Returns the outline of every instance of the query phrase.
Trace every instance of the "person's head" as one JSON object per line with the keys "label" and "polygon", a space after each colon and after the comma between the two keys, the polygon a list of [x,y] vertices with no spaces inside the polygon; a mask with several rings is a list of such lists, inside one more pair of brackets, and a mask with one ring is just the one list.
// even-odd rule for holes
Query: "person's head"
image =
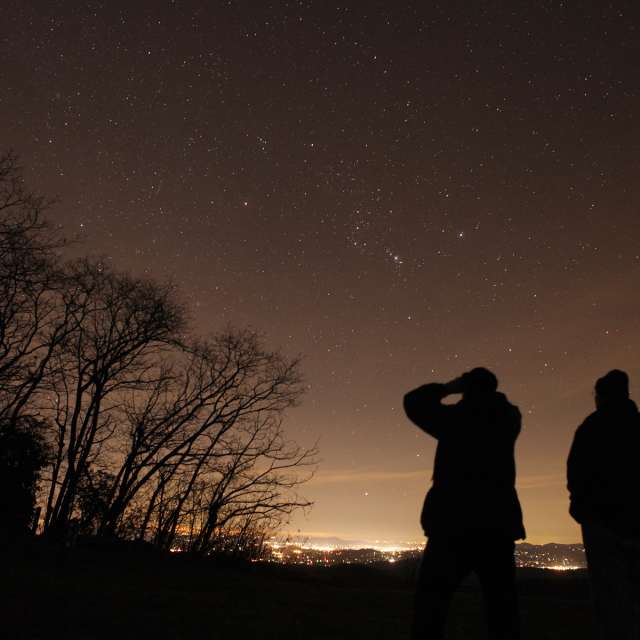
{"label": "person's head", "polygon": [[615,369],[610,371],[604,376],[598,379],[595,385],[595,396],[596,406],[600,408],[616,404],[624,401],[629,398],[629,378],[626,372]]}
{"label": "person's head", "polygon": [[494,373],[483,367],[477,367],[463,374],[461,380],[462,393],[466,396],[475,397],[490,395],[496,392],[498,385],[498,380]]}

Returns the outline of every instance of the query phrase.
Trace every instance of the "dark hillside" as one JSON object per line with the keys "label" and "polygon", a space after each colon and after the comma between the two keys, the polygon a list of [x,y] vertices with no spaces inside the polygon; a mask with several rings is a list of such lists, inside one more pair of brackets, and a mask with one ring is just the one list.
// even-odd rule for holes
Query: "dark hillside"
{"label": "dark hillside", "polygon": [[[408,622],[411,606],[411,566],[342,566],[323,568],[197,561],[187,558],[140,553],[77,551],[65,557],[41,553],[25,559],[14,556],[5,560],[1,613],[6,639],[33,639],[59,637],[69,640],[124,640],[130,638],[179,639],[226,638],[241,639],[316,640],[336,638],[398,639],[408,638]],[[588,638],[590,631],[588,587],[584,573],[559,573],[537,570],[522,570],[519,574],[524,640]],[[451,618],[450,638],[470,640],[483,638],[481,604],[477,587],[471,580],[456,598]]]}

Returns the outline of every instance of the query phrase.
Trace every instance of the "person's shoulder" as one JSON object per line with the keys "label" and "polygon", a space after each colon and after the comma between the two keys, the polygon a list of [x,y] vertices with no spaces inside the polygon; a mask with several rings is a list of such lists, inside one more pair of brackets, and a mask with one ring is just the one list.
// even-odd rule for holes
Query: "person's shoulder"
{"label": "person's shoulder", "polygon": [[628,415],[630,420],[636,421],[640,420],[640,412],[637,405],[635,401],[628,399],[626,403],[626,411]]}
{"label": "person's shoulder", "polygon": [[511,402],[504,393],[498,392],[497,391],[496,396],[497,403],[506,416],[513,418],[521,418],[521,413],[519,407]]}
{"label": "person's shoulder", "polygon": [[602,425],[602,417],[600,413],[596,410],[588,415],[578,427],[576,430],[576,437],[587,435],[599,429]]}

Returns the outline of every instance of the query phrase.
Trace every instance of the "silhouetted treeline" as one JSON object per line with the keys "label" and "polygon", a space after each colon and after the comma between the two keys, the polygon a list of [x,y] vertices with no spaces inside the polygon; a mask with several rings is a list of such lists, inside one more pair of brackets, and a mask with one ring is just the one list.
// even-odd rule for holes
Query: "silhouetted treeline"
{"label": "silhouetted treeline", "polygon": [[186,310],[173,286],[118,271],[105,261],[88,257],[64,263],[59,254],[65,243],[43,214],[51,203],[26,189],[15,155],[0,156],[0,455],[2,494],[15,490],[15,499],[2,501],[4,535],[39,528],[43,535],[67,544],[80,534],[147,540],[163,549],[180,548],[202,554],[221,548],[254,548],[264,534],[280,524],[293,510],[310,505],[295,492],[314,462],[315,451],[287,440],[282,429],[282,414],[299,400],[304,389],[298,361],[266,348],[257,332],[229,328],[204,339],[191,335]]}

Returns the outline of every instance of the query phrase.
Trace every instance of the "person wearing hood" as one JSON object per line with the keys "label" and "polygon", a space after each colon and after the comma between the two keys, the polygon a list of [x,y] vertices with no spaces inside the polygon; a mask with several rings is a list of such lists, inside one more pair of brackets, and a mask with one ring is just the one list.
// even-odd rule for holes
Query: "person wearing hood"
{"label": "person wearing hood", "polygon": [[[432,484],[426,496],[421,516],[421,525],[428,539],[417,579],[412,636],[415,640],[443,638],[449,606],[457,587],[466,575],[475,571],[482,587],[490,639],[519,639],[519,628],[515,582],[515,540],[525,538],[521,509],[515,487],[515,443],[521,428],[521,413],[498,389],[497,377],[486,368],[476,368],[445,384],[433,383],[424,385],[406,394],[403,407],[409,419],[425,432],[437,439]],[[443,404],[442,399],[453,394],[463,394],[456,404]]]}
{"label": "person wearing hood", "polygon": [[592,590],[595,614],[601,639],[640,639],[640,475],[638,471],[638,457],[640,450],[640,414],[636,405],[629,397],[629,377],[624,371],[612,370],[596,382],[595,391],[596,411],[590,414],[576,431],[567,462],[567,478],[570,497],[570,514],[581,526]]}

